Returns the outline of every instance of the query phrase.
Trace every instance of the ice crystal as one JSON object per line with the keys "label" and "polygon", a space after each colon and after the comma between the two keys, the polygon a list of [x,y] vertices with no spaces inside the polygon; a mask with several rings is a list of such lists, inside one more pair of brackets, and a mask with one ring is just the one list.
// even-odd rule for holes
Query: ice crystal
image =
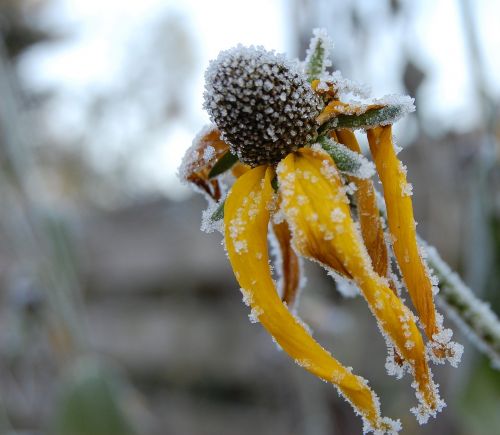
{"label": "ice crystal", "polygon": [[224,223],[223,219],[214,219],[214,215],[215,215],[220,211],[223,206],[224,201],[216,202],[209,198],[208,207],[202,213],[201,229],[203,232],[210,233],[217,231],[223,234],[224,228]]}

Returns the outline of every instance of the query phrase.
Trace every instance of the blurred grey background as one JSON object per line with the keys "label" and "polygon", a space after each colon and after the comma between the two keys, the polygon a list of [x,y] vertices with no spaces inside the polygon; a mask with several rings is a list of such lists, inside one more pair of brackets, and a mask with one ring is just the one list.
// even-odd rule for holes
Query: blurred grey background
{"label": "blurred grey background", "polygon": [[[202,110],[203,72],[216,53],[239,43],[257,44],[303,58],[313,27],[326,27],[335,43],[334,65],[344,76],[372,86],[374,96],[404,92],[416,98],[417,112],[399,124],[395,132],[412,181],[418,230],[464,278],[467,283],[500,313],[500,192],[499,145],[500,59],[499,2],[484,0],[379,0],[255,0],[251,2],[142,0],[0,0],[0,434],[111,435],[346,435],[361,433],[361,423],[334,389],[295,366],[273,343],[260,326],[251,324],[217,235],[199,232],[203,198],[194,195],[177,181],[176,168],[195,134],[209,120]],[[437,419],[420,428],[408,409],[416,403],[408,376],[399,382],[384,373],[385,346],[363,299],[341,299],[332,280],[318,267],[307,264],[308,282],[299,311],[318,339],[341,361],[369,380],[381,397],[383,415],[401,418],[405,434],[500,435],[500,376],[453,326],[466,351],[460,368],[433,368],[448,406]]]}

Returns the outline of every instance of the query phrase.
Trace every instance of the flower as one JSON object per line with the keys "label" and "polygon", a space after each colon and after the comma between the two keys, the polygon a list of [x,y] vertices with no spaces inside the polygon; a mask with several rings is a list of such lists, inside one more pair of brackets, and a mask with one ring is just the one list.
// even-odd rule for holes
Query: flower
{"label": "flower", "polygon": [[[451,341],[452,330],[443,328],[441,316],[436,312],[433,297],[437,284],[429,271],[417,242],[411,197],[411,188],[406,179],[406,169],[398,159],[392,139],[392,123],[413,109],[413,99],[392,96],[366,103],[348,102],[346,95],[364,93],[337,73],[327,74],[327,36],[318,31],[312,41],[305,64],[292,63],[282,56],[259,47],[237,47],[221,53],[210,65],[206,75],[205,106],[215,124],[202,132],[185,156],[180,175],[207,195],[212,204],[205,216],[205,229],[224,218],[222,231],[228,256],[246,303],[251,307],[251,321],[259,321],[279,345],[300,365],[318,377],[333,384],[363,419],[365,432],[397,433],[401,423],[382,417],[378,399],[365,380],[345,367],[317,342],[292,308],[301,283],[300,256],[318,262],[339,279],[350,281],[358,287],[374,316],[388,346],[387,372],[400,378],[406,370],[413,375],[418,404],[413,410],[421,424],[445,407],[430,372],[429,361],[458,363],[462,347]],[[377,172],[383,185],[389,230],[384,230],[373,182],[374,165],[363,157],[353,129],[365,129]],[[274,237],[281,252],[281,297],[271,274],[268,249],[268,237]],[[230,170],[236,179],[224,200],[219,200],[222,189],[221,175]],[[398,277],[402,278],[419,318],[400,299],[402,285]],[[399,269],[392,270],[387,239]],[[418,320],[428,341],[427,345],[417,325]]]}

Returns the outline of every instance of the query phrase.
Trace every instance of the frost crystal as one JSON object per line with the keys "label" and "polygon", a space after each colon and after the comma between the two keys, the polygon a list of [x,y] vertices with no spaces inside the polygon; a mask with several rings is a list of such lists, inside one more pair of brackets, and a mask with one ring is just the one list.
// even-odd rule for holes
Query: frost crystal
{"label": "frost crystal", "polygon": [[205,74],[206,81],[204,99],[205,108],[222,133],[221,137],[229,144],[232,152],[238,155],[240,160],[252,166],[269,163],[275,163],[289,153],[311,141],[316,135],[317,125],[315,119],[322,106],[321,100],[312,90],[305,77],[298,69],[297,65],[287,60],[283,55],[267,51],[262,47],[245,47],[241,45],[220,53],[216,60],[211,62]]}
{"label": "frost crystal", "polygon": [[360,295],[360,291],[359,288],[354,281],[346,278],[340,275],[332,269],[328,271],[328,275],[332,277],[335,281],[337,291],[343,296],[347,298],[351,298]]}
{"label": "frost crystal", "polygon": [[253,308],[252,306],[251,312],[248,317],[251,323],[258,323],[259,319],[259,317],[263,312],[263,310],[259,307],[254,306]]}
{"label": "frost crystal", "polygon": [[215,231],[222,233],[224,232],[224,220],[222,219],[214,220],[213,217],[223,202],[223,200],[220,202],[216,202],[209,198],[208,197],[209,203],[207,209],[202,212],[201,230],[207,233],[211,233]]}

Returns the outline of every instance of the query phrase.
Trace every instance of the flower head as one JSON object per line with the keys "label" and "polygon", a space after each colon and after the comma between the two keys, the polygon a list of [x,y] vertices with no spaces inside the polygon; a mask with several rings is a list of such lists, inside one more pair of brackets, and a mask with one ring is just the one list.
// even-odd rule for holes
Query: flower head
{"label": "flower head", "polygon": [[222,137],[229,145],[232,152],[238,156],[241,161],[252,166],[269,163],[276,163],[288,154],[317,136],[317,127],[316,118],[322,106],[322,102],[294,64],[281,55],[267,51],[260,47],[247,47],[239,46],[220,53],[217,59],[211,63],[206,73],[205,107],[213,121],[221,131]]}
{"label": "flower head", "polygon": [[[223,52],[207,71],[205,106],[215,124],[196,141],[185,157],[182,176],[207,194],[213,205],[206,220],[219,221],[224,218],[223,232],[228,256],[243,293],[245,303],[251,307],[251,321],[259,321],[281,347],[302,367],[324,380],[332,383],[362,417],[365,431],[393,434],[400,430],[399,422],[382,417],[377,397],[364,379],[353,374],[318,343],[292,309],[301,280],[299,256],[318,262],[334,275],[358,287],[375,318],[389,349],[387,367],[389,374],[401,377],[407,370],[413,376],[418,404],[413,410],[421,424],[444,407],[430,371],[429,361],[456,364],[462,347],[451,341],[451,330],[443,329],[441,316],[436,313],[433,298],[435,284],[417,243],[411,197],[405,169],[397,157],[392,139],[391,124],[413,108],[413,99],[391,97],[364,103],[344,101],[342,91],[360,95],[339,73],[328,74],[324,33],[317,33],[311,44],[303,73],[282,56],[256,47],[239,47]],[[283,274],[279,290],[270,274],[268,237],[276,239],[283,258],[279,266]],[[383,185],[388,221],[388,235],[384,229],[371,176],[375,167]],[[353,132],[355,128],[366,130],[375,166],[364,157]],[[218,181],[221,174],[231,168],[236,181],[223,200],[219,201],[222,186]],[[416,314],[408,308],[400,297],[403,283],[410,295]],[[392,270],[391,251],[398,268]],[[391,250],[385,243],[392,239]]]}

